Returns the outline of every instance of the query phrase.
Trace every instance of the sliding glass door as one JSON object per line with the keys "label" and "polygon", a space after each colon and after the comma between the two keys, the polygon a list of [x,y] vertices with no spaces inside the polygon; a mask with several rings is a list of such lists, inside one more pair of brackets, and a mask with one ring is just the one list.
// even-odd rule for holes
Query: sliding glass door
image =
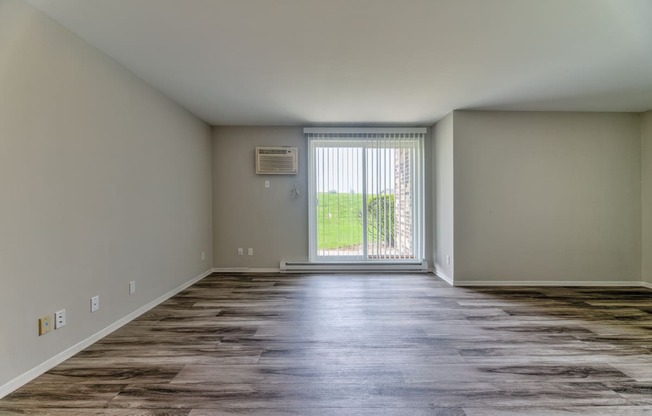
{"label": "sliding glass door", "polygon": [[310,252],[312,261],[421,261],[423,257],[422,207],[423,203],[421,150],[423,145],[423,129],[401,129],[397,132],[392,129],[359,129],[349,132],[342,132],[338,129],[305,129],[309,141],[310,167]]}

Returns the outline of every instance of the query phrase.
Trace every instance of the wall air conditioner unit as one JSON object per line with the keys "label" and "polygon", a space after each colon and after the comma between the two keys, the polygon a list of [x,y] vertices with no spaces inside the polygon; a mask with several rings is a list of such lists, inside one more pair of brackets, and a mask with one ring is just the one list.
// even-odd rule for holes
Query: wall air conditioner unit
{"label": "wall air conditioner unit", "polygon": [[256,147],[255,151],[256,169],[256,174],[282,174],[293,175],[298,173],[298,148],[294,147]]}

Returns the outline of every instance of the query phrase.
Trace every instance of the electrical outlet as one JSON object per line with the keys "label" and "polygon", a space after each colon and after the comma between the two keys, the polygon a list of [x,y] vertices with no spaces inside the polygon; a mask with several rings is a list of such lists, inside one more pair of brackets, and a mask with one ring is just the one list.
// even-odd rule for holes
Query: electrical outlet
{"label": "electrical outlet", "polygon": [[451,256],[449,255],[445,257],[447,258],[446,259],[447,265],[450,265],[451,263]]}
{"label": "electrical outlet", "polygon": [[91,298],[91,312],[95,312],[98,311],[100,306],[99,301],[99,296],[95,296]]}
{"label": "electrical outlet", "polygon": [[129,295],[131,295],[135,294],[136,288],[136,282],[134,281],[130,281],[129,284]]}
{"label": "electrical outlet", "polygon": [[202,261],[205,260],[206,257],[205,252],[206,251],[202,251],[201,255],[201,259]]}
{"label": "electrical outlet", "polygon": [[244,252],[243,253],[243,248],[238,248],[237,250],[237,254],[240,256],[242,256]]}
{"label": "electrical outlet", "polygon": [[59,329],[66,325],[66,313],[65,309],[60,310],[54,313],[54,330]]}
{"label": "electrical outlet", "polygon": [[254,252],[253,254],[253,248],[248,248],[248,256],[253,256]]}
{"label": "electrical outlet", "polygon": [[270,188],[270,182],[269,180],[265,180],[265,188]]}
{"label": "electrical outlet", "polygon": [[46,315],[41,317],[38,319],[38,324],[39,336],[45,335],[46,334],[50,332],[51,328],[51,317],[50,315]]}

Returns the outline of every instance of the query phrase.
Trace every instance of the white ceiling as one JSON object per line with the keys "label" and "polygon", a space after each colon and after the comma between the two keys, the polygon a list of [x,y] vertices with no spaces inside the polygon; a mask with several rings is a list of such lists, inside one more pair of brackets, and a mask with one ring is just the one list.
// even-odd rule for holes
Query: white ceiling
{"label": "white ceiling", "polygon": [[406,124],[429,125],[454,109],[568,110],[589,111],[641,111],[652,109],[652,0],[30,0],[28,1],[204,120],[215,125],[369,124]]}

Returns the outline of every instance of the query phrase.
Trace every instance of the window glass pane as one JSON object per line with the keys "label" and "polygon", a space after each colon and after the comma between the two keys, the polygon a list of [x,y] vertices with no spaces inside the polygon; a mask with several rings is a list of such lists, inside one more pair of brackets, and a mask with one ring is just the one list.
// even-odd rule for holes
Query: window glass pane
{"label": "window glass pane", "polygon": [[311,200],[316,201],[311,207],[311,258],[318,260],[370,260],[374,261],[399,260],[422,260],[423,255],[420,251],[423,246],[422,234],[419,229],[421,209],[415,201],[422,201],[414,195],[421,190],[420,180],[422,173],[417,171],[423,134],[325,134],[309,135],[311,158]]}

